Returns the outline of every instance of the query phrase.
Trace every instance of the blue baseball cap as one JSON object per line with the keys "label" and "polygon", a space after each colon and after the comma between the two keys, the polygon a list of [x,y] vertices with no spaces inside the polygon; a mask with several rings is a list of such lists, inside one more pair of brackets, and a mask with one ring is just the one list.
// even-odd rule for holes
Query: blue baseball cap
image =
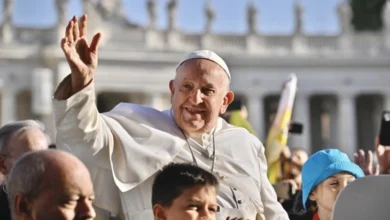
{"label": "blue baseball cap", "polygon": [[311,192],[315,187],[328,178],[333,175],[342,172],[347,172],[351,174],[356,178],[364,177],[364,172],[359,166],[354,163],[350,161],[349,157],[344,153],[336,149],[325,149],[317,152],[308,158],[308,159],[304,164],[302,168],[302,201],[304,209],[306,209],[306,203],[309,196]]}

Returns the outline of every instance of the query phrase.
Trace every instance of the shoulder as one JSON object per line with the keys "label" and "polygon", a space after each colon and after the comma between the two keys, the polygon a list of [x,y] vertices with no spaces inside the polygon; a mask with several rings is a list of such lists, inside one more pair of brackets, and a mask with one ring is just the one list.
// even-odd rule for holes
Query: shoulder
{"label": "shoulder", "polygon": [[171,118],[169,115],[156,109],[150,107],[137,104],[129,103],[120,103],[110,111],[103,114],[110,117],[123,116],[129,119],[144,120],[151,121],[156,120],[161,121],[168,120],[168,122]]}
{"label": "shoulder", "polygon": [[235,126],[228,123],[224,120],[221,118],[219,118],[221,125],[221,131],[219,132],[222,137],[229,139],[229,143],[231,141],[240,145],[240,147],[248,148],[248,147],[257,149],[255,150],[257,151],[263,151],[264,147],[262,143],[259,139],[259,138],[249,132],[247,129]]}
{"label": "shoulder", "polygon": [[262,145],[260,140],[254,135],[247,130],[247,129],[230,124],[223,119],[221,118],[219,118],[221,125],[221,132],[223,133],[227,133],[236,135],[240,135],[242,138],[240,139],[244,139],[252,142],[256,144],[260,144]]}

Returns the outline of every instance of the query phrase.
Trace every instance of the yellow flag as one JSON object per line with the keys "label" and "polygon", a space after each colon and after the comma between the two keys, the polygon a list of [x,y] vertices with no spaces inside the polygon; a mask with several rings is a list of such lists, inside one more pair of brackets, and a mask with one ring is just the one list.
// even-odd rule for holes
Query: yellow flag
{"label": "yellow flag", "polygon": [[277,183],[281,177],[281,169],[280,156],[283,149],[287,144],[289,126],[291,118],[294,100],[296,92],[297,82],[297,78],[295,74],[290,74],[288,81],[283,84],[283,86],[278,108],[275,118],[269,130],[268,136],[266,141],[265,150],[265,154],[267,159],[268,165],[268,175],[269,181],[273,184]]}

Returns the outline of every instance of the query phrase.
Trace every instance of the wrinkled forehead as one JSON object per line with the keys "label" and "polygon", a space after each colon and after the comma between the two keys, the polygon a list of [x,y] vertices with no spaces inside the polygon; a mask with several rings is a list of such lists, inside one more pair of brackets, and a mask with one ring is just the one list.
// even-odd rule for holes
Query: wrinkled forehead
{"label": "wrinkled forehead", "polygon": [[225,71],[221,66],[214,62],[206,59],[199,58],[197,59],[192,59],[185,61],[179,65],[176,71],[176,77],[179,78],[193,79],[195,80],[201,78],[207,78],[211,79],[212,78],[216,79],[220,81],[225,81],[229,84],[229,80],[228,76]]}

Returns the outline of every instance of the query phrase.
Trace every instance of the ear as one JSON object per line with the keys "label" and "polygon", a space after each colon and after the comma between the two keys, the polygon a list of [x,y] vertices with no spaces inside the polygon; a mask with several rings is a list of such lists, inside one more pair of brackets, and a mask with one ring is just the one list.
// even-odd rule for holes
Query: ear
{"label": "ear", "polygon": [[225,113],[229,104],[231,104],[234,99],[234,95],[233,91],[231,91],[227,92],[227,93],[223,99],[223,104],[220,110],[220,114],[221,114]]}
{"label": "ear", "polygon": [[167,220],[166,209],[162,206],[158,204],[157,204],[153,206],[153,210],[154,220]]}
{"label": "ear", "polygon": [[4,174],[2,175],[6,175],[8,174],[5,163],[6,162],[6,158],[4,156],[0,155],[0,173]]}
{"label": "ear", "polygon": [[169,88],[171,92],[171,95],[173,95],[175,91],[174,82],[174,80],[170,80],[169,84]]}
{"label": "ear", "polygon": [[317,201],[318,198],[316,190],[314,190],[310,193],[309,198],[311,201]]}
{"label": "ear", "polygon": [[25,220],[26,219],[31,219],[31,208],[32,204],[29,201],[25,196],[20,194],[16,194],[15,197],[14,204],[10,204],[14,206],[15,216],[19,216],[19,217],[23,216]]}

